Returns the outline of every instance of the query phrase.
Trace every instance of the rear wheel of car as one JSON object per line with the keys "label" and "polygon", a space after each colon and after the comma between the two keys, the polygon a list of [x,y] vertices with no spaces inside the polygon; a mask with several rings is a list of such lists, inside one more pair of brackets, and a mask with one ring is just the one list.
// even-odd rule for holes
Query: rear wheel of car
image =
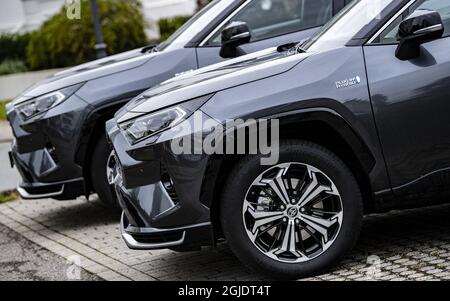
{"label": "rear wheel of car", "polygon": [[110,208],[114,210],[119,210],[119,205],[114,191],[114,187],[112,184],[112,179],[114,171],[115,158],[113,155],[112,150],[105,137],[101,137],[95,147],[92,158],[91,169],[91,179],[93,187],[95,191],[98,195],[101,201]]}
{"label": "rear wheel of car", "polygon": [[304,141],[289,140],[280,144],[280,156],[279,163],[273,166],[262,166],[260,162],[261,156],[247,156],[239,162],[231,173],[223,191],[220,209],[220,218],[225,237],[232,250],[241,261],[252,269],[275,279],[296,279],[318,274],[329,268],[354,246],[359,235],[363,213],[362,197],[355,177],[343,161],[330,151],[316,144]]}

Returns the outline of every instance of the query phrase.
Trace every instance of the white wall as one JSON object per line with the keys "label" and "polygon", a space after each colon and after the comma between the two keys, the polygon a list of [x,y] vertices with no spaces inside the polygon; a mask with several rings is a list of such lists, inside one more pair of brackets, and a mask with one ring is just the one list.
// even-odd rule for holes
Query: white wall
{"label": "white wall", "polygon": [[0,0],[0,33],[11,32],[25,32],[35,30],[45,21],[60,10],[65,1],[63,0]]}
{"label": "white wall", "polygon": [[141,0],[143,7],[143,12],[148,25],[146,31],[148,38],[159,38],[159,30],[157,26],[157,21],[162,18],[165,18],[177,16],[187,16],[191,15],[196,11],[197,5],[195,0]]}
{"label": "white wall", "polygon": [[24,13],[23,6],[20,0],[0,0],[0,32],[14,32],[20,29],[24,23],[25,17]]}
{"label": "white wall", "polygon": [[[60,10],[66,0],[0,0],[0,33],[13,32],[25,32],[35,30],[45,21]],[[146,32],[149,38],[159,38],[159,31],[157,27],[157,21],[162,18],[171,17],[181,15],[192,15],[196,9],[196,0],[141,0],[142,3],[144,16],[147,22]]]}
{"label": "white wall", "polygon": [[26,21],[24,25],[21,29],[22,32],[32,31],[39,28],[43,22],[44,22],[59,11],[64,4],[66,0],[22,0],[23,5],[26,18]]}

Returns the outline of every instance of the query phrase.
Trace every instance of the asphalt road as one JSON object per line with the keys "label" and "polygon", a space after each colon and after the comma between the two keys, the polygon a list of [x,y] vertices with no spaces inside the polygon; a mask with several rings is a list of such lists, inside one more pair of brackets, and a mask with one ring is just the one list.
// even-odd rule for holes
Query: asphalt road
{"label": "asphalt road", "polygon": [[22,236],[0,224],[0,281],[57,281],[80,280],[87,281],[100,280],[99,278],[79,268],[68,262],[63,258],[56,255],[47,250],[40,247],[29,241]]}

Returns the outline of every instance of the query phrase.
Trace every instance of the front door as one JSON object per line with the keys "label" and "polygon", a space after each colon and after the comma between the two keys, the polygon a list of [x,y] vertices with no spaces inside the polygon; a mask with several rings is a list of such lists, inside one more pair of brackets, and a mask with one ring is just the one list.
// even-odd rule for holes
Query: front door
{"label": "front door", "polygon": [[[364,47],[371,98],[373,106],[375,119],[389,174],[394,193],[401,196],[422,197],[438,194],[443,195],[450,190],[450,27],[450,0],[418,0],[399,17],[372,42]],[[395,57],[395,51],[397,47],[396,36],[400,22],[417,9],[433,10],[440,13],[445,25],[444,37],[422,45],[420,58],[407,61],[401,61]]]}

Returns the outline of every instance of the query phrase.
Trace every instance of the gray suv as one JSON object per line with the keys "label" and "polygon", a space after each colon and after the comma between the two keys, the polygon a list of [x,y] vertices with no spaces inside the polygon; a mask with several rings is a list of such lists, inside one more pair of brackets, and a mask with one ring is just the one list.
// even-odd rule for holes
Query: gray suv
{"label": "gray suv", "polygon": [[198,13],[165,42],[78,66],[59,73],[34,85],[19,96],[7,107],[8,118],[16,138],[10,156],[20,173],[23,180],[17,189],[23,198],[37,199],[49,197],[64,200],[96,192],[104,202],[114,207],[116,202],[112,188],[111,168],[114,159],[106,142],[104,128],[105,121],[111,118],[118,109],[138,94],[175,75],[212,64],[233,57],[274,46],[302,40],[315,32],[345,5],[343,0],[215,0]]}
{"label": "gray suv", "polygon": [[[450,0],[354,0],[312,38],[289,49],[282,47],[270,49],[204,68],[168,81],[144,93],[119,111],[106,125],[117,159],[115,185],[123,212],[121,224],[122,236],[129,247],[135,249],[171,248],[181,250],[225,240],[239,259],[255,270],[276,278],[295,278],[313,275],[328,269],[353,247],[357,240],[363,220],[363,214],[448,201],[450,196],[450,123]],[[244,123],[228,123],[240,120],[267,120],[274,143],[272,149],[278,153],[270,163],[262,144],[254,151],[254,138],[267,141],[264,130]],[[245,131],[237,131],[245,124]]]}

